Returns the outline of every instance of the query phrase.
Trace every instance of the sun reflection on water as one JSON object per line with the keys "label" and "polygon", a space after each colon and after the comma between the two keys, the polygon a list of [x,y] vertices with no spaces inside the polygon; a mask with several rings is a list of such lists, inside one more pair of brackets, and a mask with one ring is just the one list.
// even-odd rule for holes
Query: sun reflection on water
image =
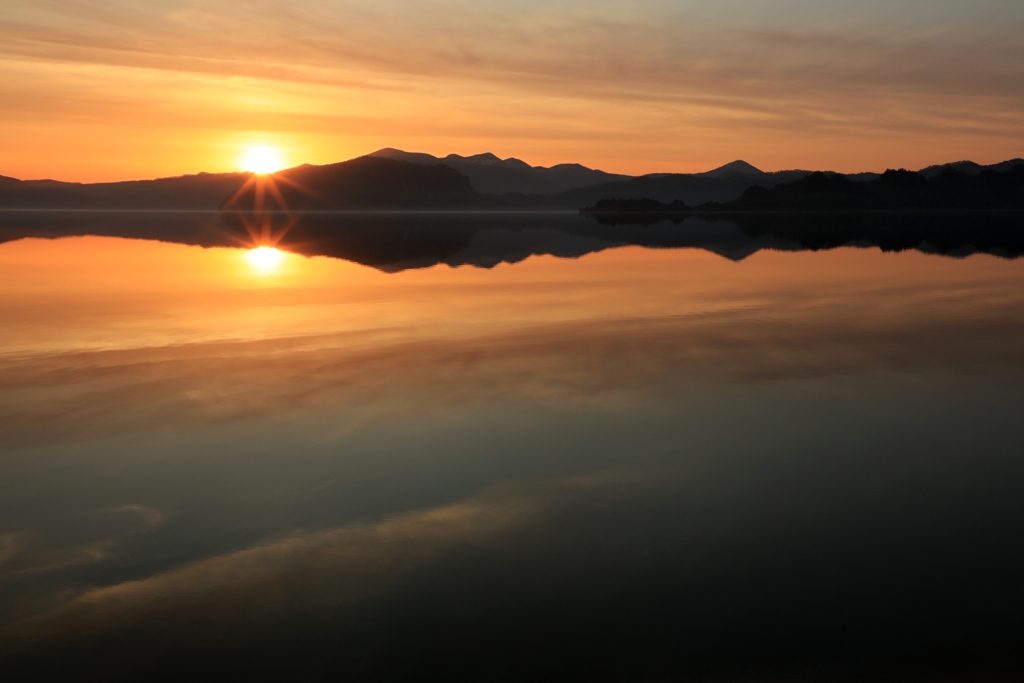
{"label": "sun reflection on water", "polygon": [[246,252],[245,257],[251,266],[257,271],[262,274],[269,274],[277,271],[285,258],[285,254],[276,248],[262,246]]}

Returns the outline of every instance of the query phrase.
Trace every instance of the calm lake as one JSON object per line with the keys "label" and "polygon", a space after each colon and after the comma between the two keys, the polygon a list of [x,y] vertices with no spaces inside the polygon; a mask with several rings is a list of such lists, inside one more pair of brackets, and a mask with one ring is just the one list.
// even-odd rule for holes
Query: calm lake
{"label": "calm lake", "polygon": [[[363,254],[352,259],[232,248],[212,217],[62,215],[53,233],[26,217],[0,247],[0,668],[19,681],[57,673],[78,680],[186,680],[213,670],[230,679],[515,681],[536,680],[1012,680],[1024,663],[1024,259],[961,250],[954,256],[864,245],[812,251],[792,241],[712,223],[615,227],[615,235],[572,232],[580,217],[478,216],[429,219],[432,234],[411,218],[394,217],[385,244],[402,246],[392,258],[359,244],[302,253]],[[195,226],[188,238],[168,239],[175,219]],[[684,241],[631,240],[634,234],[680,235]]]}

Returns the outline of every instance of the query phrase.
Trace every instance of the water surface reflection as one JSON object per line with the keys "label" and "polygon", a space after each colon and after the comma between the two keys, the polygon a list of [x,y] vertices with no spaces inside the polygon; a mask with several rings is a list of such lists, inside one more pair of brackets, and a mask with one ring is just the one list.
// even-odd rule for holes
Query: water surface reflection
{"label": "water surface reflection", "polygon": [[285,255],[269,270],[240,251],[98,237],[14,241],[0,247],[0,649],[6,669],[25,679],[51,673],[111,679],[190,676],[197,670],[262,678],[513,680],[553,675],[568,679],[813,679],[870,676],[1012,679],[1020,664],[1024,512],[1020,506],[1024,269],[1015,261],[980,255],[962,259],[864,249],[811,252],[760,251],[737,263],[704,250],[609,249],[571,261],[542,256],[485,270],[442,266],[388,273],[333,259]]}
{"label": "water surface reflection", "polygon": [[55,212],[0,210],[0,243],[24,238],[100,235],[165,241],[202,246],[274,247],[309,256],[332,256],[391,272],[436,265],[492,267],[500,263],[516,263],[536,254],[573,258],[621,246],[704,249],[733,260],[741,260],[761,250],[822,250],[847,246],[878,247],[885,251],[913,250],[955,256],[983,253],[1013,259],[1024,253],[1024,211],[969,212],[908,212],[692,214],[578,214],[574,212],[398,212],[376,211],[327,212],[79,211]]}

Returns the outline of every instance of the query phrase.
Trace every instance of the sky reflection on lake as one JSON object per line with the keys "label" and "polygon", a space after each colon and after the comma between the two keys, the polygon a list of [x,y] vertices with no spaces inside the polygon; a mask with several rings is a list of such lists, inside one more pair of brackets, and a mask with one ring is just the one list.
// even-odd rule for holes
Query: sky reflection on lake
{"label": "sky reflection on lake", "polygon": [[183,675],[199,665],[260,678],[518,680],[553,674],[566,679],[833,679],[870,673],[914,680],[945,673],[1012,679],[1024,630],[1022,463],[1024,263],[979,254],[965,259],[848,248],[824,252],[758,252],[739,263],[699,250],[611,249],[573,260],[542,256],[486,269],[441,266],[388,274],[336,259],[285,254],[254,258],[244,251],[96,237],[11,241],[0,248],[0,657],[12,671],[58,671],[109,679]]}

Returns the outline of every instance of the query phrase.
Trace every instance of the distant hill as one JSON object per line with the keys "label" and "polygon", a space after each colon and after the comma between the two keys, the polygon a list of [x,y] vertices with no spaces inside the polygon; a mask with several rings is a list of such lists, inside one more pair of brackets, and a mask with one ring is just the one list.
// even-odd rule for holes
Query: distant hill
{"label": "distant hill", "polygon": [[151,180],[88,184],[72,183],[49,180],[34,180],[26,181],[0,176],[0,209],[111,209],[216,210],[226,196],[233,194],[251,177],[249,173],[229,173],[217,174],[202,173],[194,175]]}
{"label": "distant hill", "polygon": [[534,194],[552,194],[575,188],[629,178],[625,175],[608,173],[578,164],[560,164],[549,167],[535,167],[515,158],[501,159],[492,153],[487,153],[465,157],[454,154],[441,158],[422,153],[412,153],[386,147],[367,156],[391,159],[424,165],[445,164],[467,176],[476,191],[483,194],[506,194],[511,193]]}
{"label": "distant hill", "polygon": [[668,203],[678,201],[691,205],[703,204],[710,201],[727,202],[736,199],[748,188],[754,185],[773,187],[780,183],[790,182],[808,175],[807,171],[784,171],[771,173],[761,172],[755,174],[727,172],[717,176],[704,174],[655,174],[571,190],[556,195],[525,197],[506,197],[505,201],[508,205],[534,208],[575,209],[586,206],[592,206],[602,199],[652,199],[659,202]]}
{"label": "distant hill", "polygon": [[765,172],[742,160],[736,160],[720,167],[703,173],[695,174],[705,177],[712,177],[716,178],[730,175],[753,176],[764,176]]}
{"label": "distant hill", "polygon": [[692,174],[659,173],[636,177],[606,173],[577,164],[562,164],[548,168],[531,166],[520,160],[512,158],[503,160],[489,153],[466,157],[452,154],[440,159],[431,155],[386,148],[369,155],[420,164],[445,164],[466,175],[479,193],[487,195],[503,195],[485,200],[490,207],[510,209],[575,209],[607,198],[634,199],[649,198],[666,202],[677,200],[692,204],[714,201],[732,201],[753,184],[769,186],[806,176],[810,171],[765,172],[740,159],[707,172]]}
{"label": "distant hill", "polygon": [[1016,166],[1024,164],[1024,159],[1017,158],[995,164],[984,166],[971,161],[962,161],[930,166],[919,171],[922,176],[929,178],[936,176],[943,170],[948,168],[966,173],[970,175],[977,175],[986,170],[1001,172],[1010,170]]}
{"label": "distant hill", "polygon": [[[575,210],[607,199],[630,200],[647,199],[662,203],[682,202],[693,207],[711,202],[723,204],[735,201],[755,185],[767,190],[811,176],[810,170],[764,172],[741,159],[704,173],[688,174],[659,173],[633,177],[611,174],[574,164],[562,164],[548,168],[532,167],[517,159],[500,159],[491,153],[467,157],[450,155],[442,159],[429,155],[386,149],[360,159],[320,166],[305,165],[270,175],[292,207],[405,209],[424,208],[514,210]],[[215,210],[254,177],[247,173],[200,174],[152,180],[86,184],[43,180],[26,181],[0,176],[0,209]],[[1024,162],[1014,159],[987,167],[965,161],[922,169],[919,176],[930,180],[948,169],[974,177],[989,171],[1004,171]],[[879,173],[861,173],[844,176],[860,185],[880,179]],[[825,178],[844,178],[837,173],[823,172]]]}
{"label": "distant hill", "polygon": [[856,182],[842,175],[832,175],[816,172],[795,182],[779,185],[771,189],[758,186],[750,187],[735,201],[723,203],[710,203],[700,206],[697,210],[736,211],[851,211],[910,210],[1024,210],[1024,161],[1003,172],[987,169],[975,174],[947,167],[931,177],[905,170],[889,170],[874,180]]}
{"label": "distant hill", "polygon": [[420,209],[467,208],[479,206],[480,198],[467,177],[445,165],[424,165],[389,159],[367,156],[344,162],[320,166],[306,165],[279,172],[263,178],[256,177],[223,201],[221,208],[229,210],[297,210],[378,209]]}
{"label": "distant hill", "polygon": [[[360,157],[395,163],[376,166],[358,159],[324,166],[305,165],[271,175],[284,180],[282,187],[289,187],[287,180],[314,184],[325,201],[301,200],[288,189],[295,206],[331,206],[389,208],[431,207],[530,210],[575,210],[608,198],[634,199],[647,198],[668,202],[679,200],[694,205],[710,201],[732,201],[753,185],[771,186],[805,176],[805,171],[764,172],[732,169],[718,174],[719,168],[706,174],[654,174],[635,178],[616,176],[569,163],[541,171],[556,170],[564,184],[603,178],[600,183],[550,193],[552,184],[532,176],[540,193],[513,192],[495,195],[478,189],[468,174],[450,165],[374,156]],[[55,181],[23,181],[0,176],[0,208],[81,209],[172,209],[215,210],[253,177],[248,173],[204,174],[146,181],[91,184],[67,183]],[[460,165],[494,170],[494,178],[522,173],[506,160],[491,166],[483,154],[474,162]],[[439,191],[439,187],[414,189],[415,183],[426,182],[428,186],[443,175],[454,194]],[[363,182],[363,189],[342,200],[341,195],[350,190],[328,187],[333,182],[340,182],[350,189]],[[359,173],[367,174],[362,182],[356,178]],[[418,191],[423,194],[413,202],[412,198]],[[447,171],[429,170],[447,167]]]}

